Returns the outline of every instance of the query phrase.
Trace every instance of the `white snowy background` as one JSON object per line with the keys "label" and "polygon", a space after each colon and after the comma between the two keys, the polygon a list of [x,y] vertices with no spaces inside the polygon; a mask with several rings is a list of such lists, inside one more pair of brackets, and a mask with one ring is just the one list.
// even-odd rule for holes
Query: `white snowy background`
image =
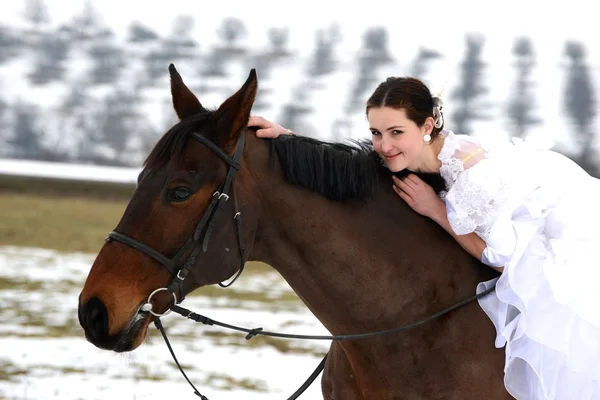
{"label": "white snowy background", "polygon": [[[198,72],[205,57],[220,40],[216,34],[224,17],[240,18],[248,28],[242,44],[257,53],[266,48],[269,28],[289,28],[291,60],[277,65],[264,80],[259,69],[260,98],[269,104],[259,114],[280,122],[285,104],[307,105],[313,110],[303,119],[304,134],[324,139],[368,137],[368,127],[362,109],[350,115],[344,110],[358,71],[356,62],[366,28],[384,27],[389,35],[388,49],[395,61],[376,71],[377,82],[391,75],[409,75],[416,55],[421,47],[439,52],[444,56],[431,62],[423,78],[434,92],[444,87],[447,93],[460,86],[459,72],[468,32],[484,36],[485,85],[489,88],[485,111],[491,118],[473,123],[474,134],[490,137],[509,137],[512,131],[504,108],[514,88],[515,70],[511,50],[516,37],[529,36],[535,48],[536,62],[534,70],[536,114],[543,120],[528,133],[553,139],[566,148],[573,148],[574,127],[565,115],[563,94],[566,81],[564,49],[567,40],[584,44],[593,84],[600,85],[600,28],[589,1],[576,0],[556,2],[522,1],[485,2],[466,0],[417,2],[395,1],[346,2],[305,0],[300,2],[171,0],[167,2],[132,0],[91,1],[103,24],[115,32],[115,42],[124,43],[129,25],[136,20],[165,37],[173,31],[173,22],[179,15],[194,17],[193,37],[199,42],[199,57],[175,64],[190,86],[216,85],[217,90],[198,90],[204,106],[216,106],[242,84],[252,66],[252,58],[229,64],[227,77],[204,79]],[[0,365],[0,399],[138,399],[195,398],[173,364],[158,332],[151,332],[152,340],[132,354],[116,355],[96,349],[84,339],[76,321],[76,300],[94,255],[57,253],[51,250],[0,246]],[[209,399],[285,399],[302,383],[326,352],[328,342],[290,344],[288,351],[268,343],[248,346],[242,335],[219,335],[219,329],[198,326],[174,316],[165,318],[165,324],[173,335],[173,345],[192,379]],[[227,295],[189,297],[186,305],[216,319],[242,325],[310,334],[327,333],[301,303],[289,300],[290,289],[275,273],[262,276],[245,276],[228,291],[261,292],[271,301],[237,302]],[[75,82],[85,78],[91,65],[75,51],[67,62],[65,81],[37,86],[27,80],[33,64],[31,52],[0,65],[0,96],[8,103],[23,101],[37,105],[47,140],[68,149],[80,139],[79,132],[62,130],[58,110]],[[134,148],[130,151],[131,166],[127,168],[14,160],[5,148],[0,163],[0,173],[126,182],[134,182],[145,151]],[[144,89],[140,109],[152,133],[144,139],[151,143],[172,123],[166,62],[163,75],[152,88]],[[305,74],[314,50],[316,31],[330,28],[334,24],[339,30],[339,45],[335,47],[337,66],[334,72],[316,79]],[[93,95],[99,97],[132,86],[142,67],[141,57],[128,57],[119,82],[94,88]],[[77,0],[46,0],[51,22],[44,30],[68,21],[82,9],[84,2]],[[28,28],[23,16],[23,1],[3,1],[0,5],[0,23],[19,29]],[[318,380],[302,398],[319,399],[320,387]],[[453,103],[446,101],[446,118],[452,119]],[[313,88],[298,100],[296,93],[305,86]],[[9,128],[0,128],[0,137],[10,136]],[[142,47],[137,49],[142,55],[149,50]]]}

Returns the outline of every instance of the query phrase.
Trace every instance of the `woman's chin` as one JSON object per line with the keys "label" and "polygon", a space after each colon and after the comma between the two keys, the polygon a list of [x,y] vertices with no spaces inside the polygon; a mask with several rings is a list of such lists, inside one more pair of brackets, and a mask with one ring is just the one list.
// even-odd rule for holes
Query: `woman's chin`
{"label": "woman's chin", "polygon": [[400,172],[404,170],[408,167],[404,161],[400,159],[395,159],[388,162],[386,162],[386,165],[390,171],[396,173],[396,172]]}

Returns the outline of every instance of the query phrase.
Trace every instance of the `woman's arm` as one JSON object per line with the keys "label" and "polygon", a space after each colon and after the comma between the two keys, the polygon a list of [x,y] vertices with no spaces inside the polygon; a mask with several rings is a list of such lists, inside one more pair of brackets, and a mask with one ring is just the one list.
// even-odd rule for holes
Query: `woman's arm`
{"label": "woman's arm", "polygon": [[[480,261],[482,260],[482,255],[487,246],[485,242],[475,233],[471,233],[464,235],[458,235],[454,232],[449,223],[445,204],[441,201],[438,211],[429,216],[430,218],[437,223],[451,235],[459,244],[464,249]],[[503,272],[503,267],[499,267],[489,266],[500,272]]]}
{"label": "woman's arm", "polygon": [[[433,189],[414,174],[410,174],[402,179],[393,176],[394,185],[393,187],[396,192],[414,211],[433,220],[449,233],[459,244],[464,249],[474,257],[483,262],[483,255],[488,246],[475,232],[462,235],[457,235],[452,228],[448,219],[448,214],[446,203],[435,193]],[[486,262],[483,263],[500,272],[504,271],[502,266],[493,266]]]}

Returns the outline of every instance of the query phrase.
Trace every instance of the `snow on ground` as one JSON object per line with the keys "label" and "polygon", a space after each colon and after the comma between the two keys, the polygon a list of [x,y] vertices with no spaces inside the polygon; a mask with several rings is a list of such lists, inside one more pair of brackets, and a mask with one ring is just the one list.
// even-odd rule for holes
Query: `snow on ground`
{"label": "snow on ground", "polygon": [[[77,321],[78,296],[93,260],[92,256],[85,254],[63,254],[48,250],[13,247],[0,247],[0,360],[0,398],[14,400],[142,399],[193,398],[192,390],[176,368],[158,331],[152,325],[148,341],[133,353],[117,354],[98,349],[86,341]],[[244,334],[201,325],[172,314],[162,319],[175,351],[187,374],[202,393],[212,400],[241,399],[285,399],[298,388],[316,367],[329,346],[329,341],[305,342],[282,339],[282,348],[263,342],[245,341]],[[217,320],[247,327],[262,327],[266,330],[306,334],[329,334],[300,301],[277,301],[292,291],[275,271],[260,276],[249,274],[243,275],[233,287],[223,290],[221,296],[209,297],[202,294],[202,289],[185,299],[184,306]],[[234,301],[228,295],[229,291],[265,293],[270,301]],[[307,399],[320,398],[319,377],[304,395]]]}

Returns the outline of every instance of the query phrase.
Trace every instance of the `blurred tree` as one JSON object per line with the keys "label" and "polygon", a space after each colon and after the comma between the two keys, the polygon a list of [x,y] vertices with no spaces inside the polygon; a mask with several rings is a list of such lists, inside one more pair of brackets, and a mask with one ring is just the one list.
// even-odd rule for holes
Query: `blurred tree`
{"label": "blurred tree", "polygon": [[25,0],[24,5],[24,12],[23,14],[25,19],[31,26],[33,31],[39,32],[42,27],[50,22],[50,18],[47,5],[44,0]]}
{"label": "blurred tree", "polygon": [[383,67],[395,61],[390,55],[389,46],[389,38],[387,30],[382,27],[374,27],[366,30],[363,35],[363,43],[358,55],[356,78],[351,88],[344,111],[347,116],[351,115],[363,108],[367,99],[367,93],[374,89],[375,85],[380,81],[379,70]]}
{"label": "blurred tree", "polygon": [[308,89],[307,85],[299,85],[294,91],[291,101],[281,106],[281,116],[277,118],[281,125],[298,133],[306,136],[310,136],[309,132],[313,131],[313,128],[306,121],[306,117],[312,114],[313,110],[308,104],[307,100],[308,94]]}
{"label": "blurred tree", "polygon": [[[233,61],[243,61],[248,50],[242,42],[243,38],[247,37],[248,31],[243,21],[237,18],[225,18],[217,30],[217,36],[219,37],[220,43],[213,47],[207,56],[203,61],[203,66],[200,71],[201,76],[209,78],[220,78],[228,75],[227,71]],[[202,85],[201,91],[211,91],[219,88],[217,86],[213,86],[205,81]]]}
{"label": "blurred tree", "polygon": [[[156,135],[161,135],[168,131],[171,127],[179,122],[179,120],[173,108],[172,100],[170,96],[166,97],[163,97],[160,101],[162,113],[161,114],[161,118],[158,129],[156,129],[160,132]],[[147,152],[148,154],[152,148],[147,148]],[[158,136],[154,139],[154,140],[158,140]],[[152,147],[154,144],[152,142]]]}
{"label": "blurred tree", "polygon": [[[131,150],[127,152],[127,157],[122,158],[123,162],[130,166],[141,166],[160,138],[166,131],[166,129],[158,129],[154,126],[150,124],[147,118],[141,118],[136,130],[132,136],[130,146]],[[172,111],[171,99],[169,99],[168,101]],[[175,122],[179,121],[175,117]],[[172,123],[169,127],[173,125]]]}
{"label": "blurred tree", "polygon": [[235,49],[240,47],[240,42],[243,37],[249,33],[246,26],[241,19],[235,18],[225,18],[222,22],[221,26],[218,28],[217,33],[218,37],[224,42],[225,47],[231,49]]}
{"label": "blurred tree", "polygon": [[54,34],[41,36],[39,42],[35,47],[35,51],[33,55],[34,61],[33,71],[28,76],[30,82],[35,85],[43,85],[55,80],[61,80],[66,70],[64,64],[69,54],[70,48],[69,42],[65,35],[60,32],[55,32]]}
{"label": "blurred tree", "polygon": [[387,29],[383,27],[374,27],[367,29],[363,35],[363,39],[362,58],[370,60],[374,62],[379,66],[388,64],[394,61],[393,57],[390,55],[389,46],[389,35]]}
{"label": "blurred tree", "polygon": [[344,109],[344,113],[349,116],[363,109],[367,99],[367,94],[370,90],[374,90],[374,86],[377,82],[377,78],[375,73],[366,59],[360,58],[357,67],[357,71],[355,75],[355,80],[351,87],[345,108]]}
{"label": "blurred tree", "polygon": [[269,46],[269,52],[273,58],[288,57],[290,54],[288,47],[289,45],[289,28],[285,27],[280,28],[272,27],[267,31]]}
{"label": "blurred tree", "polygon": [[61,27],[61,30],[69,34],[70,37],[73,42],[87,42],[97,38],[112,36],[112,31],[104,26],[99,13],[93,6],[91,0],[85,0],[83,4],[83,8],[80,13],[76,14],[69,22]]}
{"label": "blurred tree", "polygon": [[96,114],[95,123],[95,131],[90,138],[92,143],[97,143],[102,145],[98,147],[108,148],[109,152],[96,152],[95,162],[119,165],[129,165],[126,156],[131,139],[139,135],[141,127],[144,123],[142,114],[139,108],[140,100],[139,93],[125,90],[119,87],[115,93],[107,95],[103,100],[99,110]]}
{"label": "blurred tree", "polygon": [[0,156],[8,155],[9,151],[8,146],[11,128],[9,120],[9,115],[10,109],[8,103],[0,96]]}
{"label": "blurred tree", "polygon": [[194,57],[193,50],[194,52],[199,45],[193,37],[193,32],[195,25],[193,17],[186,15],[180,15],[175,18],[172,26],[172,30],[169,36],[164,40],[163,51],[169,54],[171,59],[175,60],[189,58]]}
{"label": "blurred tree", "polygon": [[277,83],[270,80],[271,72],[275,69],[279,67],[280,63],[291,57],[291,53],[288,49],[289,35],[289,30],[286,28],[271,28],[267,33],[268,41],[268,45],[266,49],[252,54],[247,57],[247,69],[256,68],[260,83],[256,99],[253,105],[253,110],[260,112],[271,106],[272,102],[269,100],[269,96],[273,91],[271,85]]}
{"label": "blurred tree", "polygon": [[38,107],[31,103],[17,102],[12,108],[14,122],[12,136],[8,138],[7,142],[11,148],[11,156],[17,158],[39,160],[44,158],[43,133],[39,126],[39,112]]}
{"label": "blurred tree", "polygon": [[410,76],[423,80],[425,79],[425,76],[428,71],[428,64],[432,61],[439,58],[443,57],[441,53],[437,51],[421,47],[411,65],[410,70]]}
{"label": "blurred tree", "polygon": [[535,100],[533,92],[532,71],[535,64],[535,56],[532,43],[529,38],[523,37],[516,40],[513,47],[512,52],[516,59],[516,63],[517,75],[512,97],[509,101],[507,112],[511,123],[509,130],[512,136],[523,138],[529,128],[542,122],[540,118],[534,116]]}
{"label": "blurred tree", "polygon": [[591,75],[586,60],[586,51],[584,45],[578,42],[568,41],[565,46],[565,53],[568,63],[566,84],[564,98],[564,104],[566,113],[576,128],[574,138],[579,148],[579,154],[573,159],[591,174],[599,177],[600,169],[596,159],[594,148],[596,137],[593,127],[593,122],[597,112],[597,107]]}
{"label": "blurred tree", "polygon": [[6,115],[9,109],[8,103],[7,103],[3,97],[0,97],[0,133],[2,133],[5,126],[6,120]]}
{"label": "blurred tree", "polygon": [[331,134],[331,138],[335,141],[343,141],[351,137],[352,133],[353,124],[348,115],[344,117],[335,119],[332,123],[330,130]]}
{"label": "blurred tree", "polygon": [[[216,78],[225,77],[227,74],[227,67],[229,64],[229,59],[220,48],[213,48],[203,61],[200,73],[203,77],[212,78],[210,77]],[[205,85],[206,82],[203,82],[203,87],[205,91],[209,87]]]}
{"label": "blurred tree", "polygon": [[179,15],[175,17],[173,22],[171,36],[173,38],[177,38],[183,41],[190,41],[194,47],[196,44],[193,38],[193,32],[195,25],[195,21],[193,17],[189,15]]}
{"label": "blurred tree", "polygon": [[145,85],[153,85],[157,84],[159,79],[168,76],[168,65],[175,61],[170,58],[169,52],[165,52],[162,47],[158,49],[149,51],[144,57],[143,59],[146,77],[145,81]]}
{"label": "blurred tree", "polygon": [[341,35],[339,27],[337,24],[333,24],[327,29],[318,29],[316,33],[316,39],[314,51],[309,62],[308,71],[309,76],[318,77],[332,73],[338,66],[338,62],[335,55],[335,48],[341,41]]}
{"label": "blurred tree", "polygon": [[159,35],[155,31],[139,22],[136,21],[130,24],[128,28],[127,41],[131,43],[149,43],[157,41],[159,39]]}
{"label": "blurred tree", "polygon": [[68,90],[67,94],[61,103],[57,106],[58,126],[59,131],[63,133],[60,143],[55,144],[65,156],[65,158],[80,160],[86,160],[86,154],[91,154],[92,152],[89,148],[88,138],[91,137],[94,131],[95,122],[93,116],[98,106],[90,94],[89,89],[88,82],[81,80],[82,81],[65,82],[68,86]]}
{"label": "blurred tree", "polygon": [[0,25],[0,64],[17,56],[24,47],[24,42],[17,32],[11,28],[4,26]]}
{"label": "blurred tree", "polygon": [[191,16],[179,15],[174,19],[171,30],[168,36],[155,47],[144,55],[145,70],[147,75],[145,85],[153,85],[161,81],[158,80],[166,76],[169,63],[176,63],[180,60],[189,60],[195,58],[197,55],[198,44],[193,37],[193,31],[195,24],[194,20]]}
{"label": "blurred tree", "polygon": [[256,98],[253,104],[252,109],[254,113],[259,113],[264,111],[273,105],[272,101],[269,99],[269,95],[273,93],[272,89],[262,85],[258,88]]}
{"label": "blurred tree", "polygon": [[489,115],[482,111],[489,106],[482,102],[482,97],[489,92],[488,88],[484,86],[483,79],[484,69],[486,64],[481,60],[482,56],[484,44],[484,40],[483,36],[472,34],[466,34],[466,52],[463,60],[460,65],[460,76],[461,82],[459,86],[450,96],[452,99],[457,100],[453,114],[453,121],[456,127],[455,130],[462,134],[472,134],[471,122],[475,120],[481,120],[490,119]]}
{"label": "blurred tree", "polygon": [[93,63],[90,75],[91,82],[95,84],[110,84],[115,83],[118,79],[122,69],[125,65],[125,51],[114,42],[113,35],[96,39],[90,43],[88,53]]}

